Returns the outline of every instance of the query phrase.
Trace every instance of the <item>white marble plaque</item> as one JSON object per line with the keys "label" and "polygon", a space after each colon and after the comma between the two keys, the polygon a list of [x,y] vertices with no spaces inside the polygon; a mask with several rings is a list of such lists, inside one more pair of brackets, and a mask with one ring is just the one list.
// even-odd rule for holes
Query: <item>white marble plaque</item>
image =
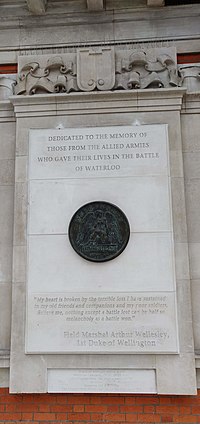
{"label": "white marble plaque", "polygon": [[[172,353],[178,353],[178,339],[176,309],[174,256],[170,177],[167,130],[167,125],[145,125],[141,126],[121,126],[94,128],[70,128],[62,130],[31,130],[29,148],[29,198],[27,235],[28,239],[28,255],[27,274],[28,278],[26,334],[26,353],[33,353]],[[92,263],[80,257],[72,248],[68,238],[68,228],[71,218],[77,209],[86,203],[97,200],[106,201],[115,204],[125,213],[130,224],[131,233],[129,242],[123,253],[113,260],[102,263]]]}
{"label": "white marble plaque", "polygon": [[79,392],[88,393],[156,393],[156,379],[155,370],[129,369],[70,369],[66,370],[60,369],[48,369],[48,393],[54,393],[58,392],[65,393],[81,393]]}
{"label": "white marble plaque", "polygon": [[30,296],[28,306],[30,314],[27,331],[27,353],[46,353],[50,352],[59,353],[67,352],[72,353],[102,353],[117,353],[121,352],[128,353],[138,352],[173,353],[178,351],[176,332],[175,298],[173,293],[156,292],[152,293],[145,292],[131,293],[116,292],[112,293],[74,292],[70,293],[40,293]]}
{"label": "white marble plaque", "polygon": [[[66,234],[68,230],[68,225],[75,210],[85,203],[89,203],[92,200],[102,199],[111,203],[117,203],[127,216],[129,220],[131,231],[136,233],[141,232],[171,231],[170,189],[168,177],[158,175],[151,177],[133,177],[127,178],[124,182],[124,178],[109,178],[109,184],[105,184],[105,179],[91,179],[75,180],[71,181],[62,179],[56,180],[41,181],[35,180],[30,182],[30,196],[29,201],[30,207],[29,222],[29,226],[28,230],[29,234]],[[45,211],[48,210],[48,215]]]}
{"label": "white marble plaque", "polygon": [[167,132],[167,125],[147,125],[145,126],[126,126],[84,128],[57,130],[30,130],[30,154],[29,171],[30,179],[74,178],[94,178],[135,176],[152,175],[168,175],[168,153],[166,140]]}
{"label": "white marble plaque", "polygon": [[102,263],[94,263],[87,261],[79,256],[72,248],[68,239],[68,235],[39,235],[29,236],[28,269],[28,281],[29,293],[39,292],[40,291],[53,293],[56,291],[71,291],[71,286],[76,291],[131,291],[173,291],[175,287],[174,267],[172,254],[173,244],[170,232],[150,233],[131,233],[129,242],[125,250],[114,260]]}

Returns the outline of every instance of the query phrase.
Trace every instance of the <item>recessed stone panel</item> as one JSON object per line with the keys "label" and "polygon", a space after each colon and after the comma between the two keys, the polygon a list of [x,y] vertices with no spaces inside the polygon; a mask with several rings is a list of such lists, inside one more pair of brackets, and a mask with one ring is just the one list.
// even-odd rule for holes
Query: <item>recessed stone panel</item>
{"label": "recessed stone panel", "polygon": [[29,200],[30,206],[29,223],[28,234],[66,234],[68,230],[68,224],[75,211],[82,205],[98,199],[116,204],[128,217],[132,233],[153,231],[154,232],[171,231],[170,189],[168,179],[164,176],[156,176],[150,177],[144,176],[142,177],[131,177],[125,180],[117,178],[109,178],[109,184],[105,184],[105,179],[89,179],[68,181],[64,179],[43,181],[39,180],[31,181],[29,186],[30,192]]}
{"label": "recessed stone panel", "polygon": [[45,235],[29,236],[28,269],[28,284],[30,293],[39,292],[70,291],[72,286],[74,291],[101,291],[112,290],[122,291],[126,290],[131,291],[173,291],[175,288],[175,281],[172,251],[172,242],[170,233],[142,233],[135,234],[131,233],[130,239],[127,246],[121,255],[111,261],[102,263],[92,263],[80,257],[71,246],[67,235]]}
{"label": "recessed stone panel", "polygon": [[157,390],[156,385],[156,379],[155,370],[151,370],[111,369],[70,369],[66,370],[60,369],[48,369],[48,392],[77,393],[83,392],[86,393],[128,393],[156,393]]}
{"label": "recessed stone panel", "polygon": [[175,298],[173,293],[157,292],[116,292],[95,292],[45,293],[35,293],[29,297],[28,308],[30,317],[27,328],[27,340],[26,353],[46,353],[50,352],[59,353],[138,353],[165,353],[177,353],[178,349],[176,330]]}
{"label": "recessed stone panel", "polygon": [[[34,130],[30,131],[29,154],[29,200],[28,223],[28,283],[26,339],[26,353],[33,353],[127,353],[178,353],[177,321],[176,316],[174,255],[167,129],[167,125],[144,125],[142,126],[122,126],[87,128],[71,128],[63,130]],[[120,208],[130,223],[130,238],[123,252],[117,257],[107,262],[100,263],[90,262],[77,254],[70,244],[68,232],[70,221],[76,210],[85,204],[96,201],[108,202]],[[91,237],[90,244],[96,242],[102,250],[106,240],[110,240],[108,218],[101,213],[93,220],[88,221]]]}

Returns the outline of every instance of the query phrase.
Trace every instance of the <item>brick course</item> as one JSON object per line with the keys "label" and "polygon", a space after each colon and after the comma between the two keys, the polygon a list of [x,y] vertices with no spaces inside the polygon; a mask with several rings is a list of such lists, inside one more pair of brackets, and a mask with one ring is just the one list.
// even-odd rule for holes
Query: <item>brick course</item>
{"label": "brick course", "polygon": [[66,394],[25,394],[13,395],[9,394],[8,389],[0,388],[0,424],[70,424],[114,424],[133,423],[137,424],[158,423],[163,423],[168,424],[172,423],[185,424],[200,423],[200,389],[197,396],[190,396],[128,395]]}

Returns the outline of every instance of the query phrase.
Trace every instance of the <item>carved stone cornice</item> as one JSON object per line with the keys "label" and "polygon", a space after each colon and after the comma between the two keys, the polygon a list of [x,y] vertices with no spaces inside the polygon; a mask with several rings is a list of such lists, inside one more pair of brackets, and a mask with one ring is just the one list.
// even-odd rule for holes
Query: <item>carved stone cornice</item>
{"label": "carved stone cornice", "polygon": [[184,97],[183,101],[183,105],[181,113],[184,114],[200,114],[200,90],[197,92],[189,92],[187,91],[185,96]]}
{"label": "carved stone cornice", "polygon": [[21,56],[19,59],[19,67],[20,71],[15,86],[15,76],[4,75],[0,76],[0,100],[5,100],[13,93],[19,95],[49,94],[102,91],[132,90],[164,88],[182,87],[186,88],[188,93],[200,91],[200,64],[186,65],[179,65],[177,68],[175,49],[164,47],[139,50],[134,49],[124,50],[115,49],[114,46],[105,46],[103,47],[85,47],[74,52],[55,55]]}
{"label": "carved stone cornice", "polygon": [[32,96],[20,95],[22,96],[12,96],[10,99],[13,105],[16,118],[47,116],[76,115],[92,115],[100,113],[121,113],[127,112],[131,113],[138,112],[167,112],[181,111],[183,98],[187,89],[179,88],[163,88],[165,89],[133,90],[108,91],[106,92],[100,91],[72,93],[66,96],[66,94],[40,94]]}
{"label": "carved stone cornice", "polygon": [[126,90],[175,87],[179,86],[181,80],[178,74],[177,69],[175,50],[172,48],[159,48],[143,50],[118,50],[114,51],[114,47],[108,46],[103,47],[77,49],[77,53],[69,53],[61,55],[44,56],[30,57],[22,57],[19,64],[20,70],[15,91],[15,95],[31,95],[41,93],[66,93],[84,91],[89,92],[93,91]]}

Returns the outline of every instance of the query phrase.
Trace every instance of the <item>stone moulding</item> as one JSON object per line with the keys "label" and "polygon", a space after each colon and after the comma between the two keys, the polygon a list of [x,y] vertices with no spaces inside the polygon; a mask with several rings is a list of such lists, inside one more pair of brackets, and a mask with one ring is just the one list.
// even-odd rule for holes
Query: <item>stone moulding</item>
{"label": "stone moulding", "polygon": [[20,70],[14,92],[17,95],[29,95],[45,93],[67,93],[83,91],[87,92],[94,91],[127,90],[155,88],[160,88],[179,87],[181,79],[177,69],[175,50],[174,48],[153,48],[140,51],[134,50],[114,50],[114,47],[105,46],[100,48],[86,48],[78,49],[76,53],[69,53],[61,55],[53,55],[50,57],[43,56],[31,57],[21,57],[19,64]]}
{"label": "stone moulding", "polygon": [[181,65],[179,67],[179,72],[181,76],[182,80],[182,86],[188,88],[188,91],[199,91],[200,89],[200,63],[195,63],[197,64],[193,64]]}
{"label": "stone moulding", "polygon": [[14,89],[14,86],[16,82],[15,79],[15,75],[10,76],[6,74],[2,74],[0,77],[0,100],[5,100],[9,98],[13,93]]}

